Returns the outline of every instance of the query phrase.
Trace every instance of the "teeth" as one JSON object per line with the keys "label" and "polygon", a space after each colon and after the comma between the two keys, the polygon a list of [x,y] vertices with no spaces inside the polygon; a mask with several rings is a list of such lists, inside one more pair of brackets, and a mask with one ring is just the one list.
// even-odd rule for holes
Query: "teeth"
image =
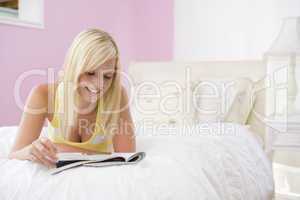
{"label": "teeth", "polygon": [[95,90],[87,87],[88,90],[93,93],[97,94],[98,92],[98,90]]}

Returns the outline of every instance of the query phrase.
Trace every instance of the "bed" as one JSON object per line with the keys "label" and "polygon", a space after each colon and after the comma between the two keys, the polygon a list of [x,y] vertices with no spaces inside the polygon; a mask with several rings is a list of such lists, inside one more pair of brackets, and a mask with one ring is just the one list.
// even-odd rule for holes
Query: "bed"
{"label": "bed", "polygon": [[[264,95],[258,95],[245,124],[230,122],[211,122],[202,123],[194,120],[196,113],[190,112],[187,117],[183,113],[172,114],[150,112],[138,114],[135,103],[138,98],[142,107],[147,107],[147,111],[152,109],[155,102],[142,94],[130,91],[132,110],[136,127],[137,150],[146,152],[146,158],[136,165],[116,166],[101,168],[81,167],[72,169],[56,175],[50,175],[47,168],[38,164],[29,161],[9,160],[5,158],[16,136],[17,126],[0,127],[0,199],[6,200],[29,199],[91,199],[128,199],[132,200],[137,199],[151,200],[156,199],[195,199],[238,200],[242,199],[251,200],[268,200],[273,198],[274,187],[271,163],[264,150],[263,142],[264,136],[264,125],[259,121],[264,109]],[[189,83],[194,83],[200,77],[211,77],[224,78],[245,76],[257,81],[265,76],[265,68],[263,61],[225,61],[223,62],[199,62],[195,63],[163,62],[139,62],[131,64],[127,81],[135,88],[145,81],[153,83],[167,80],[185,81],[184,72],[189,67],[193,72]],[[162,91],[166,93],[175,93],[169,89],[164,88]],[[47,129],[43,128],[42,135],[47,136]],[[181,118],[187,119],[188,123],[181,123]],[[153,125],[149,128],[149,118]]]}

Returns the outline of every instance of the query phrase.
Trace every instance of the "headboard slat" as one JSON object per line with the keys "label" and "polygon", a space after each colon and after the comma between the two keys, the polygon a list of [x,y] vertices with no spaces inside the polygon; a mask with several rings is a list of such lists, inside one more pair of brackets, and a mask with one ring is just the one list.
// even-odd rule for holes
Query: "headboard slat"
{"label": "headboard slat", "polygon": [[[264,61],[260,60],[241,60],[237,61],[210,61],[188,62],[134,62],[130,64],[129,71],[129,76],[132,84],[137,85],[147,81],[151,81],[155,83],[159,83],[169,81],[174,81],[182,85],[186,84],[187,82],[191,83],[200,79],[215,78],[235,78],[246,77],[260,84],[264,84],[263,80],[266,76],[266,66]],[[264,139],[265,128],[263,123],[260,118],[260,115],[264,115],[265,111],[265,96],[264,92],[259,92],[257,95],[256,102],[247,122],[251,127],[252,130],[259,134],[262,139]]]}

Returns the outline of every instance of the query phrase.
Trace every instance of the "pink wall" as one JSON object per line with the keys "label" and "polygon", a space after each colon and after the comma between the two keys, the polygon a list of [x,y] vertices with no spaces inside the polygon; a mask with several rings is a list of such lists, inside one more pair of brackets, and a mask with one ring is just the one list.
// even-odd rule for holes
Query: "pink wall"
{"label": "pink wall", "polygon": [[[0,24],[0,65],[1,69],[0,82],[1,93],[0,100],[0,126],[15,125],[19,123],[22,111],[17,105],[14,95],[15,82],[23,72],[34,69],[45,70],[49,67],[54,67],[56,72],[60,69],[63,62],[66,51],[75,35],[82,30],[89,27],[95,27],[103,29],[112,34],[119,46],[121,53],[121,61],[126,72],[129,62],[135,60],[171,60],[173,55],[173,0],[105,0],[75,1],[67,0],[63,1],[51,0],[45,0],[45,29],[36,29]],[[47,76],[36,75],[24,80],[21,89],[21,96],[23,104],[31,88],[36,84],[47,81]]]}

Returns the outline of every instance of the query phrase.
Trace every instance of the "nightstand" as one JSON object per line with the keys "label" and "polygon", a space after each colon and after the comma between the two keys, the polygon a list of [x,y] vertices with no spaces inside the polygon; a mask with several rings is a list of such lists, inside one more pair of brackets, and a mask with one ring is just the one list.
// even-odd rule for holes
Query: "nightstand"
{"label": "nightstand", "polygon": [[265,146],[265,150],[269,157],[272,158],[273,151],[276,150],[283,150],[300,151],[300,115],[295,115],[287,117],[287,120],[282,120],[277,117],[271,118],[265,121],[266,125]]}
{"label": "nightstand", "polygon": [[267,128],[265,138],[265,150],[268,156],[272,161],[273,167],[273,171],[275,186],[275,191],[274,200],[300,199],[300,136],[300,115],[293,115],[295,116],[290,116],[285,120],[280,120],[277,118],[270,119],[265,121]]}

